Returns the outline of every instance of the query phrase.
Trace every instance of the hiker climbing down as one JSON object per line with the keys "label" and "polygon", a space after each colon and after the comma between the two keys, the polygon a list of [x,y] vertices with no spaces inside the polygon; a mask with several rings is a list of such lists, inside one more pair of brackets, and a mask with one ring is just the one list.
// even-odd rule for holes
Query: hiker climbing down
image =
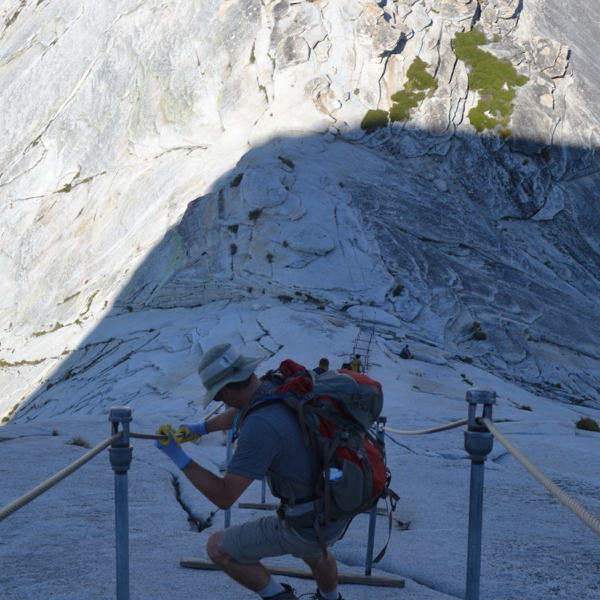
{"label": "hiker climbing down", "polygon": [[361,356],[360,354],[356,354],[354,358],[352,359],[351,363],[351,367],[353,371],[357,372],[361,372],[362,369]]}
{"label": "hiker climbing down", "polygon": [[400,358],[404,359],[408,359],[412,358],[412,354],[409,348],[408,344],[406,344],[399,354]]}
{"label": "hiker climbing down", "polygon": [[319,366],[314,369],[313,370],[315,374],[319,375],[329,370],[329,360],[326,358],[321,358],[319,362]]}
{"label": "hiker climbing down", "polygon": [[[254,480],[267,476],[272,491],[283,501],[277,516],[264,517],[212,533],[207,544],[207,552],[212,561],[232,578],[264,598],[275,600],[293,600],[297,598],[291,586],[277,582],[260,561],[269,556],[290,555],[300,558],[310,567],[318,587],[313,599],[322,600],[343,600],[338,588],[336,559],[328,548],[341,538],[352,515],[346,518],[340,514],[319,523],[315,515],[322,511],[308,493],[323,476],[315,467],[313,450],[304,443],[302,427],[295,413],[282,400],[278,386],[282,381],[271,371],[260,380],[254,372],[261,360],[246,357],[230,344],[221,344],[208,350],[202,358],[199,367],[199,375],[207,391],[202,402],[205,408],[212,399],[223,401],[230,409],[206,421],[181,425],[177,432],[169,425],[163,425],[157,432],[167,438],[154,444],[167,455],[201,493],[220,508],[228,509]],[[186,442],[211,432],[233,429],[237,439],[237,446],[223,478],[196,463],[184,451],[174,437],[176,432]],[[312,384],[310,377],[301,379]]]}

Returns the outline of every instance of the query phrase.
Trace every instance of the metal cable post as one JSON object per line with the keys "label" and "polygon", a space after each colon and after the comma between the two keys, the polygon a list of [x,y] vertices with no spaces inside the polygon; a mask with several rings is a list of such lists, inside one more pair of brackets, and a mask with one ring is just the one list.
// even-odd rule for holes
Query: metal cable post
{"label": "metal cable post", "polygon": [[480,587],[481,553],[483,502],[484,463],[493,446],[493,436],[484,424],[477,421],[477,404],[483,405],[483,418],[492,419],[492,406],[496,400],[496,394],[494,390],[480,389],[472,389],[467,391],[466,400],[469,404],[468,413],[468,429],[464,433],[464,441],[465,449],[469,453],[471,461],[469,518],[467,559],[466,600],[479,600]]}
{"label": "metal cable post", "polygon": [[[370,512],[366,559],[365,568],[365,575],[370,576],[372,570],[373,558],[374,542],[376,522],[377,512],[377,505],[374,505]],[[375,432],[378,440],[383,446],[385,439],[385,431],[384,429],[387,419],[384,415],[377,418]]]}
{"label": "metal cable post", "polygon": [[129,600],[129,533],[128,510],[128,485],[127,472],[130,466],[132,457],[132,448],[130,444],[130,437],[129,424],[132,420],[131,409],[127,407],[114,407],[110,409],[109,420],[111,422],[113,435],[117,433],[120,423],[122,427],[122,436],[112,444],[109,450],[110,461],[115,474],[115,512],[116,534],[116,556],[117,600]]}
{"label": "metal cable post", "polygon": [[[228,466],[231,460],[233,450],[232,443],[232,431],[226,431],[226,465]],[[231,508],[229,508],[224,511],[224,528],[226,529],[230,527],[231,523]]]}

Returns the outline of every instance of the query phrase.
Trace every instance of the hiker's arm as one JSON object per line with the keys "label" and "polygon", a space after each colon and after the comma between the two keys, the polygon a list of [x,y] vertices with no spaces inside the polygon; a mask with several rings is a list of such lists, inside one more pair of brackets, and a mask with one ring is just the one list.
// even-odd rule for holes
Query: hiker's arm
{"label": "hiker's arm", "polygon": [[238,409],[230,408],[228,410],[208,420],[195,423],[185,423],[181,424],[176,432],[180,443],[193,441],[206,434],[216,431],[225,431],[231,429]]}
{"label": "hiker's arm", "polygon": [[224,412],[213,417],[206,421],[207,432],[224,431],[232,429],[234,420],[239,410],[236,408],[229,408]]}
{"label": "hiker's arm", "polygon": [[234,474],[226,473],[224,477],[220,477],[196,463],[193,459],[182,471],[192,484],[209,500],[219,508],[225,510],[231,507],[234,503],[251,483],[254,479]]}
{"label": "hiker's arm", "polygon": [[198,464],[187,455],[173,435],[174,431],[169,424],[161,426],[157,432],[162,438],[155,440],[154,445],[172,461],[185,475],[197,489],[219,508],[227,509],[234,503],[253,480],[254,478],[228,473],[222,478]]}

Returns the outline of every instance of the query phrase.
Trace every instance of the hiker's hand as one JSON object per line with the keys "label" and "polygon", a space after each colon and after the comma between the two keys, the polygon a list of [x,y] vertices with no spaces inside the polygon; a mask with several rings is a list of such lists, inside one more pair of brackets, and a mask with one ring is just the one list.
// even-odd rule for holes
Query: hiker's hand
{"label": "hiker's hand", "polygon": [[155,445],[160,448],[160,444],[165,446],[170,443],[169,436],[169,432],[174,430],[170,424],[162,424],[159,428],[155,433],[163,438],[155,441]]}
{"label": "hiker's hand", "polygon": [[154,445],[173,461],[173,462],[178,468],[182,470],[189,465],[191,459],[181,448],[177,440],[173,437],[174,431],[170,424],[164,424],[155,432],[159,435],[168,438],[164,439],[155,440]]}
{"label": "hiker's hand", "polygon": [[198,423],[188,423],[180,425],[176,433],[179,443],[191,442],[208,433],[207,428],[206,421],[202,421]]}

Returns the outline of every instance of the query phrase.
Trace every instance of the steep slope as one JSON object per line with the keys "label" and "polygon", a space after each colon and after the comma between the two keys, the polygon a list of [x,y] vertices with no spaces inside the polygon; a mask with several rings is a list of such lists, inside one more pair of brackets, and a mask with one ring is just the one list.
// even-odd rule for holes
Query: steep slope
{"label": "steep slope", "polygon": [[[395,341],[407,337],[429,345],[437,355],[457,356],[565,401],[596,402],[600,383],[598,352],[600,258],[595,190],[598,186],[598,107],[592,101],[600,81],[594,59],[596,43],[586,25],[580,38],[570,23],[597,18],[598,9],[584,2],[572,2],[566,15],[560,2],[531,0],[321,1],[210,1],[183,6],[177,3],[122,0],[107,7],[101,4],[1,2],[4,27],[0,35],[1,127],[0,169],[3,293],[0,305],[2,327],[0,405],[13,414],[35,392],[34,404],[48,404],[55,382],[70,383],[90,365],[89,340],[104,340],[112,350],[94,357],[98,377],[108,377],[115,352],[125,361],[131,358],[130,340],[142,329],[154,332],[155,309],[194,308],[211,302],[273,298],[311,303],[326,318],[375,319]],[[160,336],[150,336],[145,348],[157,350],[150,362],[160,363]],[[103,335],[111,318],[121,319],[119,335]],[[193,326],[193,310],[180,324],[174,335]]]}

